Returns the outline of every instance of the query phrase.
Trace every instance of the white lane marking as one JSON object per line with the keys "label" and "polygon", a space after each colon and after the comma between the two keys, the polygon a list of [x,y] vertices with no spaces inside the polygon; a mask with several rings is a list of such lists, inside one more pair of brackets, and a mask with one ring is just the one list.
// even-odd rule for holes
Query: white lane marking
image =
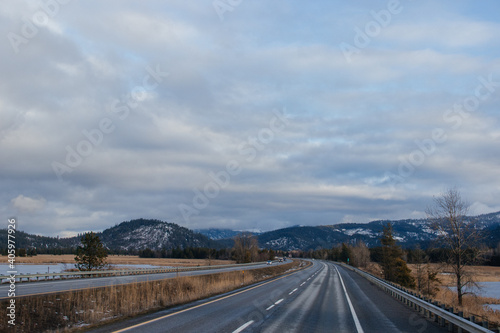
{"label": "white lane marking", "polygon": [[241,326],[237,329],[234,331],[232,332],[235,333],[239,333],[241,332],[249,326],[254,323],[254,320],[252,320],[248,322]]}
{"label": "white lane marking", "polygon": [[336,266],[334,264],[334,267],[336,270],[341,282],[350,310],[358,333],[364,333],[358,318],[356,314],[348,294],[342,278]]}
{"label": "white lane marking", "polygon": [[300,284],[300,286],[302,286],[307,282],[302,282],[304,283]]}
{"label": "white lane marking", "polygon": [[277,301],[276,300],[275,305],[276,305],[280,304],[284,299],[281,299]]}
{"label": "white lane marking", "polygon": [[296,288],[290,292],[289,295],[293,294],[296,290],[297,291],[298,288]]}
{"label": "white lane marking", "polygon": [[274,304],[272,305],[267,308],[266,307],[266,311],[268,311],[274,307],[276,305]]}

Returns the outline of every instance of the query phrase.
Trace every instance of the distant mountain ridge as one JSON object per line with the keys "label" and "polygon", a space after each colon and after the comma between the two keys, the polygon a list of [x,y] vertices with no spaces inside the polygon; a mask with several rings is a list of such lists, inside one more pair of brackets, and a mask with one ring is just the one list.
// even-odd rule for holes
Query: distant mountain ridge
{"label": "distant mountain ridge", "polygon": [[230,230],[232,229],[226,229],[210,228],[208,229],[195,229],[194,231],[202,234],[213,240],[229,239],[241,233],[240,231]]}
{"label": "distant mountain ridge", "polygon": [[179,248],[183,249],[189,247],[219,247],[218,243],[199,233],[173,223],[164,222],[159,220],[138,219],[125,222],[123,222],[116,226],[103,231],[100,236],[103,243],[110,249],[131,250],[138,250],[148,248],[155,250]]}
{"label": "distant mountain ridge", "polygon": [[[330,248],[343,242],[354,244],[359,241],[365,242],[369,246],[376,246],[380,245],[379,239],[384,226],[389,222],[393,224],[393,232],[395,237],[403,247],[411,247],[418,243],[423,247],[430,245],[436,238],[436,234],[427,219],[408,219],[396,221],[383,220],[366,223],[349,223],[320,226],[296,226],[255,234],[258,239],[260,247],[278,250],[306,250],[322,248]],[[226,229],[201,229],[196,232],[176,224],[158,220],[144,219],[137,219],[123,222],[105,230],[97,233],[106,247],[111,250],[118,252],[135,252],[148,248],[155,250],[194,247],[227,248],[233,246],[233,237],[243,232]],[[48,249],[69,249],[77,247],[80,243],[80,237],[61,238],[33,235],[17,230],[16,235],[16,248],[35,248],[45,253]],[[485,231],[485,245],[494,246],[500,241],[500,212],[472,217],[477,220],[478,226]],[[0,249],[7,249],[7,229],[0,229]]]}
{"label": "distant mountain ridge", "polygon": [[[403,220],[379,220],[366,223],[348,223],[320,226],[294,226],[261,233],[257,235],[260,247],[278,250],[305,250],[323,248],[330,248],[343,242],[354,244],[359,241],[365,242],[369,246],[380,246],[379,239],[384,226],[392,222],[394,235],[402,247],[411,247],[418,243],[423,247],[431,246],[436,238],[436,234],[427,219],[405,219]],[[476,219],[479,227],[487,232],[485,240],[486,244],[493,246],[500,242],[500,212],[486,214],[470,217]],[[204,233],[209,237],[217,234],[217,240],[226,244],[230,244],[231,239],[234,235],[225,239],[220,238],[225,233],[217,233],[217,229],[211,229],[211,233]]]}
{"label": "distant mountain ridge", "polygon": [[[113,250],[119,252],[127,252],[136,251],[148,248],[155,250],[194,247],[200,247],[221,248],[220,244],[199,233],[173,223],[164,222],[159,220],[143,219],[135,219],[137,220],[125,221],[115,226],[96,233],[100,238],[107,249]],[[48,237],[29,234],[21,231],[16,231],[16,244],[17,248],[35,248],[43,252],[49,249],[67,249],[76,248],[80,243],[80,236],[65,238]],[[7,248],[7,230],[3,228],[0,232],[0,248]]]}
{"label": "distant mountain ridge", "polygon": [[[393,232],[394,236],[403,247],[412,247],[418,243],[423,247],[430,245],[437,239],[436,231],[431,228],[431,223],[426,219],[406,219],[397,221],[385,220],[380,220],[367,223],[348,223],[332,225],[311,227],[306,226],[285,228],[267,232],[257,236],[261,247],[272,248],[278,250],[305,250],[323,248],[330,248],[343,242],[354,244],[359,241],[366,243],[370,247],[380,245],[380,236],[384,226],[390,223],[393,225]],[[495,246],[500,240],[500,212],[480,215],[471,218],[475,219],[479,228],[485,231],[485,244]]]}

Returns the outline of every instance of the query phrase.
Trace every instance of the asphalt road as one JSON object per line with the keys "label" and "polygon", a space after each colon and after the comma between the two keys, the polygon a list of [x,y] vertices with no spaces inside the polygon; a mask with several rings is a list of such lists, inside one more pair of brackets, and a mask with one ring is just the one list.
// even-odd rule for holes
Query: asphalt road
{"label": "asphalt road", "polygon": [[311,267],[291,274],[220,296],[121,322],[94,330],[94,332],[234,332],[381,332],[385,333],[398,332],[444,332],[448,331],[428,321],[379,289],[357,274],[332,263],[314,261]]}
{"label": "asphalt road", "polygon": [[[16,297],[31,295],[51,293],[58,292],[91,288],[131,283],[157,280],[176,277],[177,273],[146,274],[139,275],[117,276],[97,278],[70,279],[66,280],[55,280],[39,282],[23,282],[25,283],[16,282]],[[265,267],[265,262],[264,264],[248,266],[223,268],[207,270],[180,272],[177,274],[180,276],[189,276],[214,273],[237,270],[247,270]],[[9,284],[2,284],[0,287],[0,300],[8,297]],[[273,263],[273,265],[278,265],[278,263]]]}

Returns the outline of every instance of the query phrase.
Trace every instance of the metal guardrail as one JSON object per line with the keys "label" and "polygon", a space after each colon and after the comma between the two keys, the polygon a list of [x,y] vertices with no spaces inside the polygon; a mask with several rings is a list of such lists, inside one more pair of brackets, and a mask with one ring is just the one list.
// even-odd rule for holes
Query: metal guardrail
{"label": "metal guardrail", "polygon": [[446,322],[448,322],[449,331],[453,331],[453,326],[458,327],[458,332],[462,332],[464,330],[471,333],[491,333],[492,331],[475,323],[446,310],[446,309],[439,307],[405,291],[386,281],[368,273],[348,265],[341,263],[337,263],[342,266],[356,272],[387,292],[391,294],[391,295],[419,312],[429,318],[431,318],[431,314],[433,314],[434,320],[438,322],[441,326],[445,326]]}
{"label": "metal guardrail", "polygon": [[[69,279],[102,277],[147,274],[170,273],[174,273],[190,271],[215,269],[219,269],[235,267],[243,267],[263,264],[266,262],[257,262],[259,263],[236,264],[223,265],[203,266],[180,267],[166,268],[150,268],[126,270],[114,270],[71,272],[49,273],[26,274],[14,275],[16,283],[23,282],[47,281]],[[1,283],[11,283],[12,276],[8,275],[2,275],[0,278]]]}

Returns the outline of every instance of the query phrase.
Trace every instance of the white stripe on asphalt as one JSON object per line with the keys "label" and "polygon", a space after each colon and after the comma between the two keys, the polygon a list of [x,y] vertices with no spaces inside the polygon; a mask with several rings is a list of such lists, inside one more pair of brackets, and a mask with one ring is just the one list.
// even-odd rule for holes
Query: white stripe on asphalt
{"label": "white stripe on asphalt", "polygon": [[300,286],[302,286],[307,282],[302,282],[304,283],[300,284]]}
{"label": "white stripe on asphalt", "polygon": [[336,266],[334,264],[334,267],[336,270],[341,282],[350,310],[358,333],[364,333],[358,318],[356,314],[348,294],[342,278]]}
{"label": "white stripe on asphalt", "polygon": [[274,307],[275,305],[274,304],[272,305],[267,308],[266,307],[266,311],[268,311]]}
{"label": "white stripe on asphalt", "polygon": [[276,305],[280,304],[284,299],[281,299],[277,301],[276,300],[275,305]]}
{"label": "white stripe on asphalt", "polygon": [[293,294],[296,290],[297,291],[298,288],[296,288],[290,292],[289,295]]}
{"label": "white stripe on asphalt", "polygon": [[254,323],[254,320],[252,320],[248,322],[241,326],[237,329],[234,331],[232,332],[235,333],[239,333],[241,332],[249,326]]}

